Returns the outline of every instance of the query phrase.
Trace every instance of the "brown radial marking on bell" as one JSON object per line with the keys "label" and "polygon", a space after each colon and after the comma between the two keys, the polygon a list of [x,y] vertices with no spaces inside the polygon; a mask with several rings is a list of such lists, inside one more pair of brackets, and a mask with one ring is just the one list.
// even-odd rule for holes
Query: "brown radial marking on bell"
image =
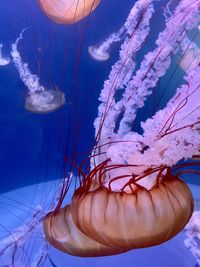
{"label": "brown radial marking on bell", "polygon": [[108,190],[104,190],[106,191],[106,199],[104,211],[103,215],[104,219],[104,223],[106,223],[106,214],[109,200],[109,195],[107,194],[109,194]]}
{"label": "brown radial marking on bell", "polygon": [[[152,244],[150,245],[156,245],[161,243],[165,241],[165,237],[167,230],[166,220],[167,220],[172,217],[169,214],[169,210],[167,205],[166,207],[166,203],[164,203],[166,200],[166,195],[156,186],[151,189],[151,194],[154,201],[153,202],[155,203],[154,206],[156,210],[157,218],[155,226],[157,230],[159,230],[153,235],[156,235],[152,238],[156,239],[153,241],[152,239]],[[159,221],[159,225],[156,227],[156,226]],[[165,219],[164,216],[167,216]],[[164,194],[163,196],[161,195]]]}
{"label": "brown radial marking on bell", "polygon": [[[151,194],[151,190],[147,190],[148,196],[150,200],[152,208],[154,215],[155,218],[157,218],[157,215],[155,207],[153,201]],[[147,246],[151,244],[151,239],[150,234],[148,238]]]}
{"label": "brown radial marking on bell", "polygon": [[[165,187],[164,185],[163,188],[166,192],[166,194],[168,198],[171,208],[173,211],[174,217],[173,221],[175,222],[176,215],[177,217],[176,211],[173,204],[170,196],[168,190],[167,192],[167,188],[168,188],[166,184],[165,183]],[[174,227],[172,224],[169,230],[168,234],[166,234],[165,241],[167,241],[170,237],[174,231]],[[172,197],[175,197],[173,196],[175,195],[171,194]],[[173,198],[176,199],[177,201],[177,198]],[[178,204],[178,201],[177,202]]]}
{"label": "brown radial marking on bell", "polygon": [[[154,203],[153,204],[153,199],[151,194],[151,190],[148,190],[149,196],[151,200],[152,205],[155,217],[157,217],[157,214]],[[157,184],[155,187],[157,188]]]}
{"label": "brown radial marking on bell", "polygon": [[[67,205],[64,209],[64,214],[65,220],[67,216]],[[70,228],[68,224],[69,223],[66,223],[68,230],[69,233],[72,233],[70,232]],[[68,220],[66,220],[66,221],[67,221]]]}
{"label": "brown radial marking on bell", "polygon": [[[182,206],[180,201],[177,197],[173,191],[174,190],[170,190],[172,189],[165,183],[165,185],[174,197],[174,199],[175,197],[177,201],[181,208],[184,209]],[[183,183],[179,178],[177,178],[179,182],[182,182]],[[180,196],[182,193],[183,192],[180,192]],[[185,183],[184,186],[186,187]]]}
{"label": "brown radial marking on bell", "polygon": [[94,197],[94,194],[91,193],[90,204],[90,220],[89,218],[91,225],[93,224],[92,219],[93,216],[91,215],[93,215],[92,212],[93,201],[92,201]]}

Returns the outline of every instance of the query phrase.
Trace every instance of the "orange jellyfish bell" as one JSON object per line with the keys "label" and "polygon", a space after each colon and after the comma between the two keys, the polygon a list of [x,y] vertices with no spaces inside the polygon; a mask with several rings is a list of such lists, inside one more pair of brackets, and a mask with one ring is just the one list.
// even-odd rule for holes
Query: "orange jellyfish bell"
{"label": "orange jellyfish bell", "polygon": [[75,256],[86,257],[90,257],[105,256],[117,254],[127,251],[126,249],[118,249],[120,248],[106,246],[90,238],[81,231],[75,224],[72,217],[71,212],[71,208],[69,204],[65,207],[60,209],[56,212],[52,212],[48,214],[45,218],[43,222],[43,226],[46,238],[53,246],[60,250],[64,252]]}
{"label": "orange jellyfish bell", "polygon": [[72,203],[72,215],[75,223],[81,231],[91,238],[107,246],[129,249],[149,247],[160,244],[170,239],[183,229],[189,220],[192,214],[194,205],[192,195],[189,189],[185,183],[177,177],[168,173],[161,179],[149,190],[135,183],[131,190],[118,192],[114,192],[102,185],[97,189],[93,190],[86,190],[82,187],[75,192]]}
{"label": "orange jellyfish bell", "polygon": [[72,24],[76,22],[89,15],[98,5],[100,1],[101,0],[37,0],[42,11],[52,20],[57,23],[62,24]]}

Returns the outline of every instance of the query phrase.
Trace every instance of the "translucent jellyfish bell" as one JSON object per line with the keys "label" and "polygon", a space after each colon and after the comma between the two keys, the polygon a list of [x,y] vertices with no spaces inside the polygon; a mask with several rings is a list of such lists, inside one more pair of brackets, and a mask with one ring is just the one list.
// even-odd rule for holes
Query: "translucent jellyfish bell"
{"label": "translucent jellyfish bell", "polygon": [[110,55],[109,50],[105,49],[106,48],[99,46],[101,47],[95,46],[89,46],[88,49],[88,51],[91,57],[96,60],[99,61],[105,61],[109,59]]}
{"label": "translucent jellyfish bell", "polygon": [[100,1],[101,0],[53,0],[55,1],[49,0],[39,0],[37,1],[41,9],[45,14],[47,16],[52,20],[57,23],[62,24],[72,24],[82,19],[90,14],[95,10],[98,5]]}
{"label": "translucent jellyfish bell", "polygon": [[65,102],[65,97],[64,93],[58,90],[44,90],[46,91],[37,92],[33,94],[26,97],[25,106],[26,109],[32,112],[37,113],[48,113],[56,110],[60,108]]}
{"label": "translucent jellyfish bell", "polygon": [[0,66],[4,66],[9,64],[10,63],[10,59],[7,57],[3,57],[2,52],[3,45],[4,44],[0,43]]}

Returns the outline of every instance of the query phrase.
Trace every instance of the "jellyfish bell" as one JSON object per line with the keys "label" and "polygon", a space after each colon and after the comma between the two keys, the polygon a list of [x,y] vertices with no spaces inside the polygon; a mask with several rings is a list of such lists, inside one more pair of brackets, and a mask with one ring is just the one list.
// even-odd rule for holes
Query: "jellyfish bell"
{"label": "jellyfish bell", "polygon": [[110,58],[110,54],[108,50],[104,49],[101,47],[93,46],[89,46],[88,49],[88,51],[91,57],[96,60],[99,61],[105,61],[109,59]]}
{"label": "jellyfish bell", "polygon": [[90,257],[105,256],[117,254],[127,251],[126,249],[117,248],[104,245],[92,239],[83,233],[75,224],[72,217],[71,210],[71,206],[67,205],[56,212],[52,212],[48,214],[45,218],[43,222],[43,226],[46,238],[53,246],[60,250],[64,252],[75,256],[84,257]]}
{"label": "jellyfish bell", "polygon": [[4,44],[0,43],[0,66],[4,66],[9,64],[10,63],[10,59],[8,57],[4,57],[2,54],[2,51],[3,45]]}
{"label": "jellyfish bell", "polygon": [[65,104],[65,97],[64,93],[59,90],[43,90],[45,91],[37,92],[26,97],[25,105],[25,109],[32,112],[37,113],[44,114],[55,111]]}
{"label": "jellyfish bell", "polygon": [[149,247],[160,244],[170,239],[183,229],[189,220],[192,214],[194,206],[192,195],[187,185],[177,177],[168,173],[162,177],[158,178],[157,182],[151,189],[147,189],[137,183],[128,183],[127,187],[121,188],[121,191],[116,191],[104,186],[103,184],[94,190],[86,189],[82,187],[75,192],[72,202],[72,215],[75,223],[83,232],[91,238],[105,245],[129,249]]}
{"label": "jellyfish bell", "polygon": [[39,77],[31,72],[27,63],[23,62],[23,60],[18,49],[18,44],[23,37],[23,34],[28,28],[22,30],[19,36],[16,41],[12,45],[11,55],[15,66],[19,73],[19,75],[23,83],[24,83],[28,90],[28,96],[26,97],[25,104],[25,108],[29,111],[42,114],[51,112],[55,111],[61,107],[65,102],[65,96],[63,92],[58,89],[56,90],[48,90],[41,85]]}
{"label": "jellyfish bell", "polygon": [[92,13],[96,8],[100,2],[100,0],[53,0],[55,1],[49,0],[37,0],[38,3],[42,11],[52,20],[57,23],[62,24],[72,24],[82,19]]}

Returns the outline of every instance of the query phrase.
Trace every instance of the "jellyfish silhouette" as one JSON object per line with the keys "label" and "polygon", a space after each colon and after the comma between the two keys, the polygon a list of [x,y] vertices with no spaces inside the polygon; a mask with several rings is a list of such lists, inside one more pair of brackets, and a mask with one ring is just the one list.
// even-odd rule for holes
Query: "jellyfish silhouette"
{"label": "jellyfish silhouette", "polygon": [[50,0],[39,0],[37,1],[42,11],[52,20],[57,23],[64,24],[72,24],[76,22],[89,15],[98,5],[100,1],[101,0],[57,0],[53,2]]}
{"label": "jellyfish silhouette", "polygon": [[[147,96],[151,94],[160,78],[165,74],[171,64],[171,57],[177,53],[187,32],[198,27],[200,3],[196,1],[190,3],[186,0],[181,1],[170,15],[165,17],[166,21],[165,29],[160,33],[155,43],[156,48],[145,55],[138,70],[134,72],[136,66],[133,55],[138,52],[149,33],[149,26],[154,10],[152,1],[138,0],[132,10],[133,21],[129,26],[132,32],[122,45],[119,59],[112,68],[110,75],[101,92],[98,116],[94,123],[96,131],[96,144],[91,152],[90,161],[90,170],[86,173],[82,171],[81,167],[76,167],[80,177],[80,186],[74,193],[70,206],[70,212],[64,215],[59,203],[54,212],[49,214],[45,217],[43,225],[47,240],[58,249],[70,246],[70,232],[69,222],[70,218],[79,230],[75,234],[80,243],[74,249],[73,254],[83,256],[82,247],[85,243],[80,237],[83,233],[89,238],[109,248],[125,250],[148,247],[160,244],[170,239],[182,230],[192,216],[194,205],[193,197],[189,188],[179,177],[184,173],[199,173],[192,170],[181,170],[186,166],[199,166],[199,162],[179,163],[180,160],[187,160],[199,154],[200,143],[199,126],[200,108],[199,104],[200,92],[200,65],[195,65],[188,69],[184,78],[185,82],[176,92],[164,108],[156,112],[152,117],[141,123],[142,134],[133,131],[132,127],[138,110],[143,107]],[[123,88],[121,98],[116,96],[118,91]],[[85,250],[86,256],[92,256],[86,246]],[[68,253],[68,249],[60,249]],[[69,234],[66,230],[60,233],[64,229],[68,229]]]}
{"label": "jellyfish silhouette", "polygon": [[21,39],[23,34],[26,29],[22,30],[22,31],[14,44],[12,44],[12,48],[11,55],[14,63],[19,73],[21,79],[24,83],[28,89],[28,94],[30,94],[26,97],[25,108],[30,111],[36,113],[42,113],[42,114],[51,112],[56,110],[60,108],[65,102],[65,98],[64,93],[59,90],[48,90],[43,87],[40,83],[39,81],[39,77],[36,75],[32,74],[27,64],[23,62],[20,54],[18,50],[18,44]]}

